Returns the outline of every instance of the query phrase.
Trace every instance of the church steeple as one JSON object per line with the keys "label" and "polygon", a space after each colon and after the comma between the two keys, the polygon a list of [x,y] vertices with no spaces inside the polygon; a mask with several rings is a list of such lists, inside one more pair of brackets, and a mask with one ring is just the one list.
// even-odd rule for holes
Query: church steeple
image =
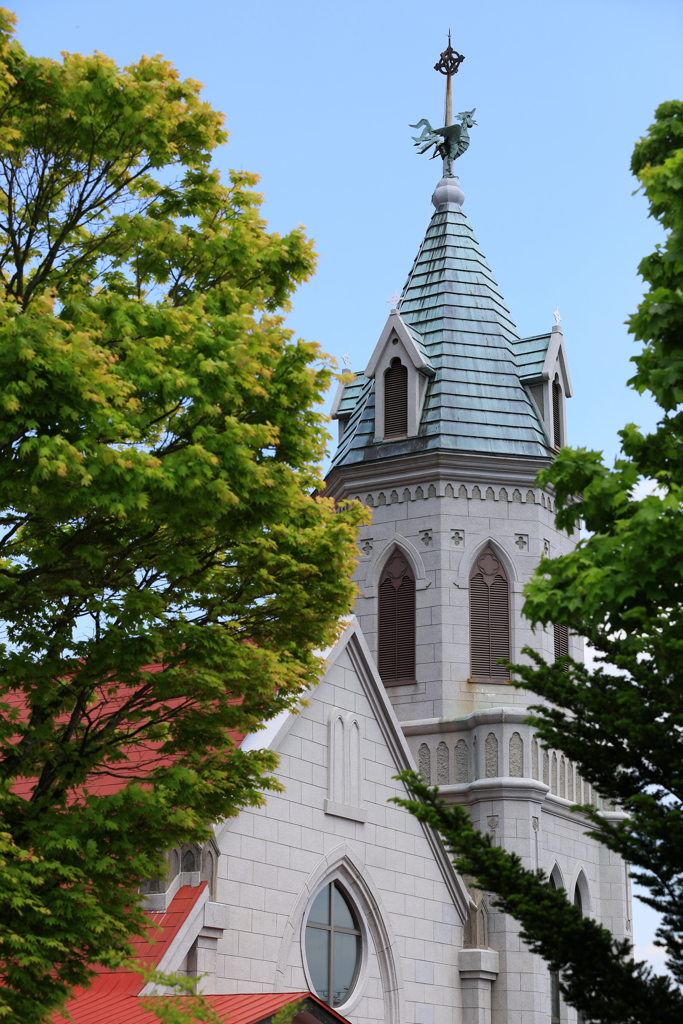
{"label": "church steeple", "polygon": [[[465,58],[451,47],[450,43],[434,67],[446,76],[446,125],[436,129],[424,118],[414,126],[423,132],[413,137],[419,152],[443,157],[444,173],[431,198],[435,209],[398,304],[391,314],[365,371],[339,392],[331,414],[340,421],[340,444],[331,469],[346,465],[437,450],[548,461],[556,447],[550,410],[546,358],[559,348],[560,362],[566,370],[561,330],[522,340],[462,207],[465,198],[452,166],[469,148],[474,109],[452,115],[451,80]],[[415,414],[404,438],[384,433],[384,375],[388,370],[389,353],[406,362]],[[563,381],[563,396],[572,393],[566,372]],[[533,350],[535,365],[530,369],[528,352]],[[401,341],[400,350],[391,348]]]}

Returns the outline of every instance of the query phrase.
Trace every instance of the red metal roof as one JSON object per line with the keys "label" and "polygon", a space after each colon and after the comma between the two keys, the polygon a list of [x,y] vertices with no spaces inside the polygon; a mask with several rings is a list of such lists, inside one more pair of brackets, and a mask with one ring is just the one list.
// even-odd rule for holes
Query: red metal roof
{"label": "red metal roof", "polygon": [[[137,782],[146,789],[145,777],[156,769],[174,764],[175,756],[158,754],[162,741],[146,741],[126,747],[126,760],[119,762],[104,762],[91,771],[85,784],[77,787],[69,794],[68,803],[72,804],[83,800],[86,793],[98,796],[106,796],[117,792],[131,782]],[[91,726],[112,713],[126,702],[135,689],[111,682],[95,687],[96,698],[88,710]],[[12,788],[14,794],[27,800],[31,797],[36,780],[33,776],[15,779]],[[25,694],[20,690],[4,696],[4,700],[19,712],[20,717],[25,718],[28,713]],[[164,701],[165,708],[179,708],[189,702],[183,697],[175,697]],[[143,665],[140,671],[153,675],[163,671],[163,665],[156,663]],[[237,748],[247,734],[229,729],[227,733]],[[64,713],[57,721],[66,721],[68,716]],[[235,698],[234,703],[242,703],[243,697]]]}
{"label": "red metal roof", "polygon": [[[158,1017],[142,1005],[145,1001],[159,997],[141,997],[140,993],[146,984],[144,978],[137,972],[122,968],[116,971],[100,969],[89,988],[77,990],[67,1005],[68,1019],[58,1013],[53,1016],[53,1024],[158,1024]],[[347,1020],[310,992],[212,995],[205,997],[221,1019],[232,1024],[257,1024],[269,1018],[285,1004],[303,999],[314,1003],[324,1011],[323,1019],[329,1024],[348,1024]],[[208,885],[203,881],[198,887],[183,886],[178,891],[165,912],[148,914],[150,921],[147,938],[134,939],[134,961],[147,968],[157,967]],[[295,1018],[295,1024],[320,1024],[319,1019],[306,1010]]]}
{"label": "red metal roof", "polygon": [[[139,1015],[130,1017],[136,1024],[156,1020],[153,1014],[145,1014],[137,998],[146,982],[140,973],[123,968],[113,971],[100,968],[90,987],[86,989],[76,989],[73,998],[67,1005],[68,1011],[75,1024],[116,1023],[127,1021],[127,1017],[117,1017],[116,1013],[124,1011]],[[147,938],[140,938],[132,941],[134,951],[133,960],[148,969],[158,965],[201,895],[207,887],[207,882],[202,882],[198,887],[183,886],[178,891],[165,912],[149,914],[150,922]],[[68,1020],[60,1015],[54,1015],[54,1024],[68,1024]]]}
{"label": "red metal roof", "polygon": [[[144,1008],[143,1003],[159,997],[140,997],[129,992],[126,978],[135,977],[139,985],[141,980],[138,975],[117,974],[108,977],[119,981],[116,985],[99,986],[95,991],[95,986],[69,1003],[68,1008],[73,1024],[158,1024],[159,1018],[151,1011]],[[282,993],[214,995],[204,997],[222,1021],[232,1024],[256,1024],[269,1018],[286,1004],[303,999],[314,1002],[325,1011],[326,1016],[343,1024],[349,1024],[346,1019],[309,992]],[[53,1018],[55,1024],[67,1023],[62,1016]],[[311,1014],[305,1012],[300,1016],[305,1020],[314,1020]]]}

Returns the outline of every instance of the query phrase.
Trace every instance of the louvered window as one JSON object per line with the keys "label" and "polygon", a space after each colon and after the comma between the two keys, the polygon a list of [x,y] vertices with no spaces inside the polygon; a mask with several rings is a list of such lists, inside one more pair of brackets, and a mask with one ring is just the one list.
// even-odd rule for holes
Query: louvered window
{"label": "louvered window", "polygon": [[407,367],[403,365],[398,357],[394,357],[384,377],[384,438],[404,436],[407,434],[408,374]]}
{"label": "louvered window", "polygon": [[482,679],[509,679],[509,672],[506,667],[497,663],[499,658],[510,658],[509,584],[505,571],[498,557],[491,548],[487,547],[475,562],[470,578],[470,640],[472,677]]}
{"label": "louvered window", "polygon": [[561,412],[562,390],[557,378],[552,385],[552,402],[553,424],[553,442],[555,450],[559,451],[562,446],[561,425]]}
{"label": "louvered window", "polygon": [[396,548],[388,560],[380,578],[379,595],[379,635],[378,650],[379,672],[384,683],[388,685],[415,681],[415,582],[414,575],[406,557]]}
{"label": "louvered window", "polygon": [[556,661],[563,657],[567,657],[569,653],[568,640],[568,627],[565,625],[560,625],[554,624],[554,656]]}

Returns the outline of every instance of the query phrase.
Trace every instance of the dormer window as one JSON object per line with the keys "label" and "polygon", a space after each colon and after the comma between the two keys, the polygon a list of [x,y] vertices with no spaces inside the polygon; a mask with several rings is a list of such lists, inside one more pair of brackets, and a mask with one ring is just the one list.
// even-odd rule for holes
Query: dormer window
{"label": "dormer window", "polygon": [[384,375],[384,438],[404,437],[408,434],[408,370],[399,357],[394,357]]}
{"label": "dormer window", "polygon": [[365,378],[374,381],[374,443],[412,438],[418,436],[423,405],[426,397],[428,380],[436,374],[428,359],[424,342],[418,332],[403,321],[397,309],[393,309],[389,317],[364,374]]}

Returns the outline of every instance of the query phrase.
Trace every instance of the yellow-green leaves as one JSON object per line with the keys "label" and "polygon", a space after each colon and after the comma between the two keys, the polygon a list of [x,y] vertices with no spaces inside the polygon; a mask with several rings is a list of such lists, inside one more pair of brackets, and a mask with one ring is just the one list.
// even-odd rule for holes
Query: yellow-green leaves
{"label": "yellow-green leaves", "polygon": [[[239,171],[224,185],[210,165],[211,150],[226,139],[221,116],[200,100],[200,89],[157,56],[120,70],[104,56],[66,55],[62,62],[31,58],[9,38],[10,17],[0,16],[0,407],[0,707],[0,820],[9,838],[6,861],[18,880],[23,910],[11,919],[12,934],[32,951],[23,961],[0,942],[0,1016],[27,1024],[42,1020],[99,964],[118,963],[142,923],[136,892],[140,878],[158,875],[160,851],[180,841],[204,841],[213,822],[260,800],[275,784],[270,751],[240,752],[235,740],[295,703],[322,671],[317,651],[329,647],[352,604],[356,530],[367,514],[354,504],[341,511],[314,495],[327,437],[319,403],[334,370],[322,352],[287,331],[281,315],[295,287],[314,271],[313,248],[300,229],[282,237],[267,232],[253,175]],[[22,858],[28,849],[51,868],[28,875]],[[115,766],[120,788],[102,793],[95,785]],[[0,899],[0,935],[13,909]]]}

